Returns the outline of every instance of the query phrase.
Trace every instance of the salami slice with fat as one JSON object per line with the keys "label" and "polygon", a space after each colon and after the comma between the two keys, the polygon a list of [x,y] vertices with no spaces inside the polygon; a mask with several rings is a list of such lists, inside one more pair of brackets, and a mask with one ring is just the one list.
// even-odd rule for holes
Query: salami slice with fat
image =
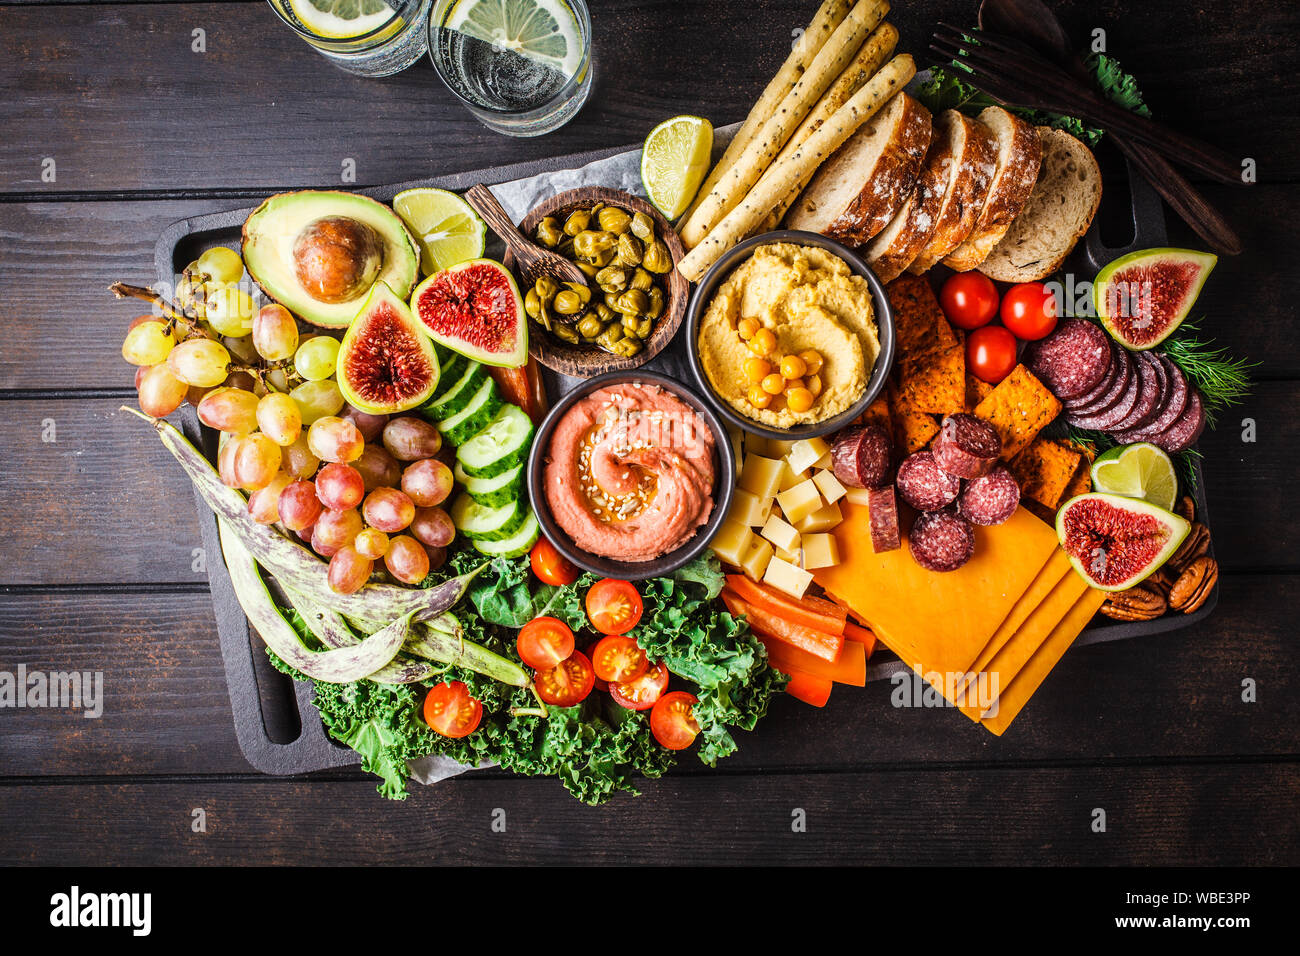
{"label": "salami slice with fat", "polygon": [[957,512],[974,525],[985,526],[998,525],[1010,519],[1019,506],[1021,491],[1017,480],[1005,466],[998,465],[986,475],[969,481],[957,499]]}
{"label": "salami slice with fat", "polygon": [[832,447],[832,470],[838,480],[847,486],[861,488],[879,488],[887,483],[892,465],[892,441],[885,429],[878,425],[872,424],[849,428],[839,434]]}
{"label": "salami slice with fat", "polygon": [[1073,318],[1064,321],[1048,336],[1032,345],[1026,353],[1026,364],[1060,400],[1065,401],[1083,396],[1096,386],[1108,371],[1112,356],[1110,339],[1100,326],[1083,319]]}
{"label": "salami slice with fat", "polygon": [[932,452],[923,450],[913,454],[903,461],[898,470],[896,484],[898,492],[906,502],[921,511],[934,511],[948,506],[955,500],[961,489],[960,479],[941,468]]}
{"label": "salami slice with fat", "polygon": [[971,414],[957,413],[945,417],[933,446],[934,458],[942,469],[952,475],[962,478],[975,478],[988,473],[997,462],[1002,450],[1001,440],[996,429],[989,423]]}
{"label": "salami slice with fat", "polygon": [[868,496],[869,524],[873,550],[877,553],[895,550],[901,547],[898,511],[894,486],[887,486],[869,491]]}
{"label": "salami slice with fat", "polygon": [[948,572],[956,570],[968,562],[974,553],[975,539],[972,525],[952,508],[920,514],[913,525],[909,535],[909,548],[914,559],[922,567],[934,572]]}

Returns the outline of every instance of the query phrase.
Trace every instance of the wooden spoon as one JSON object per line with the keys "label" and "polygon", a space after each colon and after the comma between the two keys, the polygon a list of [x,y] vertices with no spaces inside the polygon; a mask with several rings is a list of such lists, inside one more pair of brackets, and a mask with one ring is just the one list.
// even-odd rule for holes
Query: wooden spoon
{"label": "wooden spoon", "polygon": [[573,282],[588,287],[587,277],[574,263],[555,252],[542,248],[524,236],[486,186],[478,183],[464,194],[465,199],[505,243],[513,256],[525,290],[532,287],[539,277],[548,276],[560,283]]}

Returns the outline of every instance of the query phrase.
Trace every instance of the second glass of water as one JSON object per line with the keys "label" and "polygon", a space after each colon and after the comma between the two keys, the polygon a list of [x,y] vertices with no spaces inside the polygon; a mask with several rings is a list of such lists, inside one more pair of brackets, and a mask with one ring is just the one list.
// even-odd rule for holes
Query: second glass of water
{"label": "second glass of water", "polygon": [[593,74],[590,16],[583,0],[436,0],[429,22],[428,48],[438,74],[450,90],[489,128],[510,136],[539,136],[562,126],[578,112],[590,92]]}

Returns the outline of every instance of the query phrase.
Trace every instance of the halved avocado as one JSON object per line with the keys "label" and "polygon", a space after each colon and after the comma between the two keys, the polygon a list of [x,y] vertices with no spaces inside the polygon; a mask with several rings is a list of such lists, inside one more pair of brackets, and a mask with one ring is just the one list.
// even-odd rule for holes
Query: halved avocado
{"label": "halved avocado", "polygon": [[347,328],[376,282],[384,281],[398,298],[407,299],[418,277],[419,249],[398,216],[385,205],[367,197],[342,191],[308,191],[276,194],[265,201],[245,220],[242,236],[242,255],[249,274],[265,293],[308,322],[326,328]]}

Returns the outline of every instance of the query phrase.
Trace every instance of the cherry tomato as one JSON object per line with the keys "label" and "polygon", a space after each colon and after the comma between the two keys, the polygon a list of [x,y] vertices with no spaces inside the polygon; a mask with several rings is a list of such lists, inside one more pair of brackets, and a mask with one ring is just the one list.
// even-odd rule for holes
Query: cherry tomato
{"label": "cherry tomato", "polygon": [[634,585],[626,581],[606,578],[599,581],[590,588],[584,600],[588,617],[595,629],[602,634],[623,634],[632,629],[640,620],[643,610],[642,600]]}
{"label": "cherry tomato", "polygon": [[594,687],[594,674],[591,663],[583,653],[576,651],[552,669],[536,672],[534,680],[538,695],[545,703],[561,707],[574,706],[586,698]]}
{"label": "cherry tomato", "polygon": [[640,676],[630,681],[609,684],[609,692],[614,701],[625,708],[636,711],[651,709],[667,688],[669,681],[669,671],[662,662],[653,665]]}
{"label": "cherry tomato", "polygon": [[954,325],[965,330],[972,330],[985,325],[998,313],[998,293],[993,281],[980,272],[971,271],[953,274],[943,285],[940,292],[941,307],[948,320]]}
{"label": "cherry tomato", "polygon": [[580,574],[579,569],[561,555],[552,543],[541,537],[530,551],[530,562],[533,573],[544,583],[556,586],[562,586],[570,584],[577,580]]}
{"label": "cherry tomato", "polygon": [[575,650],[575,640],[572,630],[562,621],[553,617],[538,617],[527,623],[520,631],[517,638],[517,649],[522,662],[537,670],[548,670],[567,659]]}
{"label": "cherry tomato", "polygon": [[481,702],[470,696],[467,685],[460,681],[441,683],[430,689],[423,706],[424,719],[431,729],[444,737],[453,738],[465,737],[477,729],[481,721],[483,709]]}
{"label": "cherry tomato", "polygon": [[980,379],[991,384],[996,384],[1006,377],[1015,366],[1017,361],[1016,353],[1017,345],[1015,336],[1002,326],[987,326],[972,331],[968,334],[966,352],[967,366]]}
{"label": "cherry tomato", "polygon": [[1057,325],[1057,299],[1043,283],[1031,282],[1013,285],[1004,296],[1001,305],[1001,319],[1004,326],[1020,339],[1037,340],[1047,336]]}
{"label": "cherry tomato", "polygon": [[[590,660],[594,658],[595,647],[599,642],[599,638],[582,649],[582,653]],[[609,686],[608,682],[596,677],[594,681],[594,685],[595,689],[605,692],[609,692]]]}
{"label": "cherry tomato", "polygon": [[650,719],[652,733],[661,746],[671,750],[680,750],[690,746],[700,731],[699,726],[693,715],[693,707],[699,700],[693,695],[679,690],[662,696],[653,706]]}
{"label": "cherry tomato", "polygon": [[644,674],[649,667],[649,662],[644,652],[632,638],[619,635],[610,635],[601,639],[595,646],[591,660],[596,677],[612,684],[632,681]]}

